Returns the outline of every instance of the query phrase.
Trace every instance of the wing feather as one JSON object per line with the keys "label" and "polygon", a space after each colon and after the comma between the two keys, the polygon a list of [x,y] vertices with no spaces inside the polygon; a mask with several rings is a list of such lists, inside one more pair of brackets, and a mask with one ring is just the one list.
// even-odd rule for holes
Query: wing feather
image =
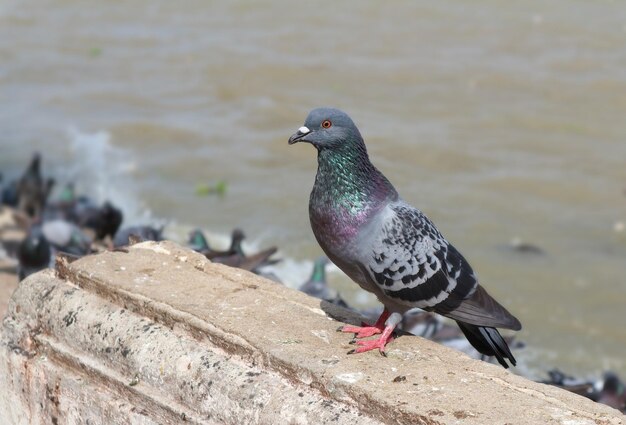
{"label": "wing feather", "polygon": [[479,284],[472,268],[462,255],[445,239],[430,220],[420,211],[402,202],[389,205],[391,212],[383,216],[381,230],[373,239],[371,254],[365,267],[373,281],[377,284],[385,296],[398,303],[435,312],[459,321],[480,326],[502,327],[516,330],[521,327],[518,320],[488,294]]}
{"label": "wing feather", "polygon": [[391,212],[384,216],[380,232],[375,236],[370,257],[365,266],[372,279],[380,288],[384,294],[398,302],[421,308],[431,308],[446,300],[454,292],[464,297],[470,294],[476,287],[477,281],[471,268],[445,239],[430,220],[420,211],[402,202],[389,205]]}

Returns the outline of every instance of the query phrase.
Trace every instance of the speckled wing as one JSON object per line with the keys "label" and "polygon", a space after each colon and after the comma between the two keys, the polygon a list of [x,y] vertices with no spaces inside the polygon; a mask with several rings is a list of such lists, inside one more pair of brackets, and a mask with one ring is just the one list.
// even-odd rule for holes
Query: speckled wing
{"label": "speckled wing", "polygon": [[387,211],[382,213],[381,229],[373,239],[371,257],[365,267],[372,278],[386,296],[395,302],[436,312],[456,320],[481,326],[504,327],[514,329],[519,326],[519,322],[480,286],[470,265],[464,258],[441,234],[434,225],[422,212],[400,201],[387,206]]}
{"label": "speckled wing", "polygon": [[[445,239],[430,220],[420,211],[402,202],[388,205],[382,219],[381,230],[374,238],[372,246],[372,256],[366,267],[370,275],[386,296],[399,303],[426,309],[432,309],[439,306],[445,307],[452,293],[454,299],[465,299],[476,289],[477,282],[471,267]],[[450,305],[444,310],[452,310],[454,306]]]}

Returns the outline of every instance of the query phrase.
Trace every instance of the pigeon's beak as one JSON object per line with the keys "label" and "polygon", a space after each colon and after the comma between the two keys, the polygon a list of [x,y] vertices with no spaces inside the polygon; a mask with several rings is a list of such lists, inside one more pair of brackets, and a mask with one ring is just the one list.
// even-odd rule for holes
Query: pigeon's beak
{"label": "pigeon's beak", "polygon": [[305,126],[303,126],[298,129],[298,131],[291,136],[288,141],[289,145],[302,141],[307,141],[304,137],[311,132],[311,130]]}

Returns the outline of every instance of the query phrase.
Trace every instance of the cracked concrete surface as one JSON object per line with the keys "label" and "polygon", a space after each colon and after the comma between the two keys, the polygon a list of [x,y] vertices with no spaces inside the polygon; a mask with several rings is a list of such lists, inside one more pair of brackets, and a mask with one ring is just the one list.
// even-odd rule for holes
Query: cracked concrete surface
{"label": "cracked concrete surface", "polygon": [[557,388],[529,381],[494,365],[476,361],[456,351],[418,337],[400,337],[389,347],[387,359],[375,353],[348,356],[350,336],[335,332],[339,320],[357,323],[359,319],[349,312],[241,270],[209,262],[204,257],[170,242],[146,242],[131,247],[128,252],[108,252],[58,264],[57,271],[43,271],[23,281],[9,303],[9,312],[3,323],[0,351],[0,384],[9,394],[0,400],[0,417],[14,424],[48,423],[137,424],[178,423],[235,424],[493,424],[624,424],[624,417],[619,412]]}

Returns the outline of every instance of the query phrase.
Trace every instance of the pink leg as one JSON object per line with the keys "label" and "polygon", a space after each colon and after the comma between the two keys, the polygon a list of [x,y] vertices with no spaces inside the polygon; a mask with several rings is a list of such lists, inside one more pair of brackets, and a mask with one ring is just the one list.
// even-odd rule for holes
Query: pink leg
{"label": "pink leg", "polygon": [[385,348],[386,344],[390,343],[395,338],[391,335],[396,325],[389,325],[384,328],[384,330],[379,338],[370,340],[362,340],[355,342],[358,346],[357,348],[347,353],[350,354],[360,353],[372,350],[378,348],[381,354],[385,356]]}
{"label": "pink leg", "polygon": [[390,316],[390,312],[385,308],[376,322],[373,326],[362,323],[362,326],[360,327],[350,325],[346,325],[338,329],[338,331],[348,333],[356,333],[355,338],[363,338],[371,336],[377,334],[381,333],[385,328],[385,323],[389,316]]}

